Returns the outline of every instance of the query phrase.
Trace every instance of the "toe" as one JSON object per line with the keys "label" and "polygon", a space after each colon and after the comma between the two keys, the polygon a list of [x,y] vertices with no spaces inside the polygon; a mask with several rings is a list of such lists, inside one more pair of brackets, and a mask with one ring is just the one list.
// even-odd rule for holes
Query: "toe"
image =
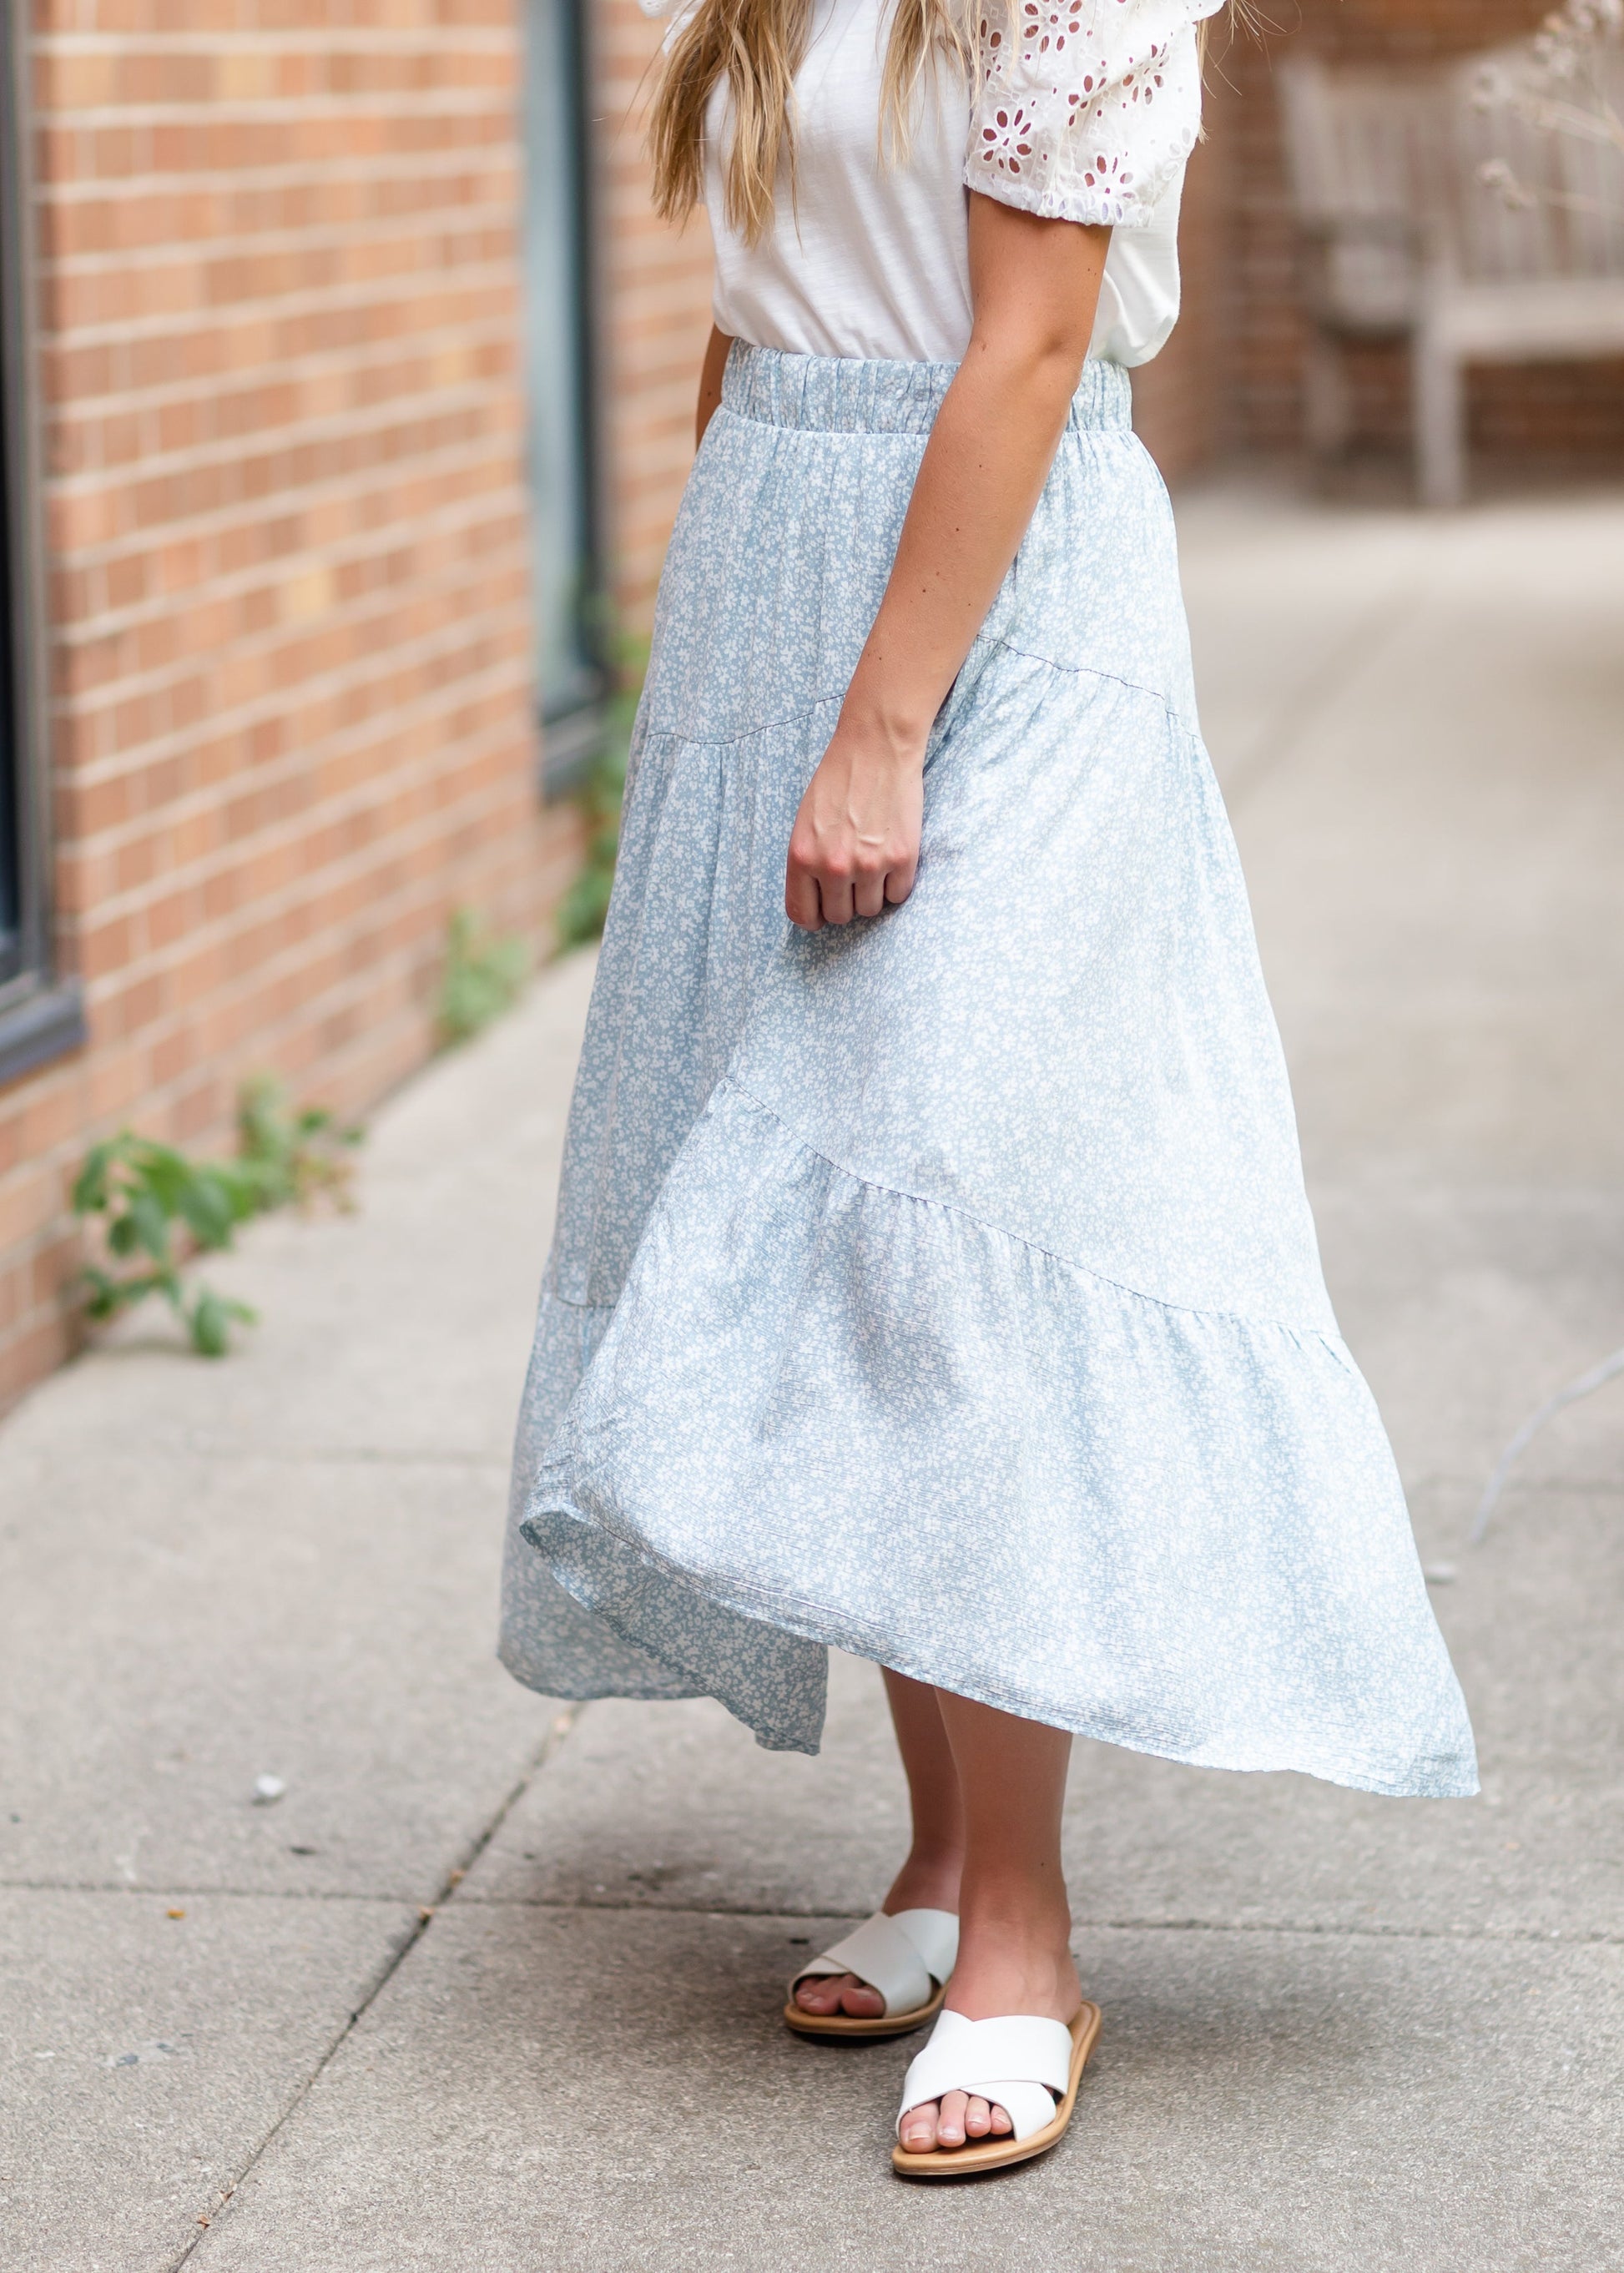
{"label": "toe", "polygon": [[936,2103],[924,2103],[907,2112],[901,2124],[899,2135],[902,2145],[908,2152],[928,2153],[936,2147],[937,2134],[937,2107]]}
{"label": "toe", "polygon": [[805,2012],[823,2016],[845,2014],[850,2017],[877,2018],[884,2015],[884,2000],[878,1992],[850,1974],[840,1976],[811,1976],[795,1984],[794,2001]]}
{"label": "toe", "polygon": [[1012,2122],[1006,2110],[1000,2105],[995,2104],[990,2111],[990,2131],[993,2135],[1009,2135],[1012,2131]]}
{"label": "toe", "polygon": [[936,2129],[938,2145],[950,2148],[962,2144],[965,2138],[965,2117],[968,2103],[967,2097],[963,2091],[951,2091],[940,2102]]}
{"label": "toe", "polygon": [[988,2102],[982,2097],[972,2095],[968,2099],[965,2112],[964,2126],[966,2137],[974,2139],[985,2136],[991,2127],[991,2111]]}

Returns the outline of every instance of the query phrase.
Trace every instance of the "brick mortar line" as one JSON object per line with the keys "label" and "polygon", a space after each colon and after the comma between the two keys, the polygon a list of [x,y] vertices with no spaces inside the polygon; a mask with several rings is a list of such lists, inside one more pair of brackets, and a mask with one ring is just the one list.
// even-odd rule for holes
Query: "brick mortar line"
{"label": "brick mortar line", "polygon": [[139,199],[181,196],[251,196],[287,189],[359,182],[371,184],[432,180],[482,173],[507,162],[505,150],[522,159],[523,145],[515,139],[506,145],[462,145],[423,154],[421,165],[392,154],[375,164],[335,151],[330,157],[289,160],[281,164],[229,169],[199,167],[195,171],[140,168],[117,174],[62,172],[38,184],[38,203],[57,211],[101,201],[130,204]]}
{"label": "brick mortar line", "polygon": [[[55,427],[113,416],[138,416],[191,402],[238,399],[259,388],[298,376],[327,376],[357,371],[387,370],[393,363],[423,362],[444,351],[430,344],[432,335],[425,333],[348,347],[312,349],[249,367],[232,366],[214,374],[99,393],[78,392],[58,395],[46,405],[47,421]],[[487,345],[515,340],[519,329],[510,316],[496,314],[457,326],[457,341]],[[57,350],[71,356],[72,349]]]}
{"label": "brick mortar line", "polygon": [[[206,592],[210,604],[220,598],[240,598],[280,587],[334,563],[348,566],[386,558],[402,544],[417,542],[419,531],[437,538],[469,533],[492,521],[514,517],[510,504],[501,513],[447,506],[410,522],[394,523],[324,547],[277,555],[251,569],[234,570],[200,579],[196,585],[171,589],[154,598],[119,608],[107,607],[79,616],[58,618],[53,627],[52,646],[70,652],[96,638],[117,636],[172,619],[177,604],[197,605]],[[493,508],[501,501],[498,492],[477,500]],[[416,579],[402,589],[415,593],[426,588]],[[70,573],[96,574],[105,571],[85,570]]]}
{"label": "brick mortar line", "polygon": [[[349,475],[335,474],[244,499],[240,511],[223,506],[171,521],[152,521],[139,542],[133,536],[117,546],[59,547],[53,565],[86,574],[104,571],[185,543],[206,543],[222,529],[233,535],[344,500],[376,502],[378,491],[391,485],[419,487],[413,469],[426,469],[431,475],[463,474],[474,468],[512,469],[500,483],[472,493],[468,503],[492,506],[502,496],[524,496],[515,431],[506,429],[421,451],[372,460]],[[419,524],[417,508],[401,508],[398,517],[333,540],[350,544],[363,536],[401,536]],[[253,566],[270,581],[277,581],[281,561],[326,557],[307,541],[297,550],[267,555]],[[421,423],[421,411],[397,417],[397,427]],[[449,501],[425,509],[437,517],[451,508]],[[235,579],[255,573],[252,567],[222,572]],[[504,405],[512,401],[512,391],[504,389],[495,398]],[[342,434],[321,437],[322,442],[350,439]],[[190,604],[197,604],[199,591],[189,587]],[[57,637],[66,636],[70,626],[58,624]],[[390,429],[373,427],[370,435],[388,434]],[[477,410],[477,402],[459,405],[462,410]]]}
{"label": "brick mortar line", "polygon": [[[304,936],[258,962],[252,968],[209,989],[207,997],[144,1026],[132,1039],[148,1046],[196,1022],[199,1014],[223,1014],[263,989],[297,976],[308,966],[332,959],[331,936]],[[330,1005],[303,1002],[304,1013],[329,1015],[350,1002],[357,1002],[393,972],[399,979],[418,967],[425,941],[419,938],[416,946],[402,945],[342,986],[334,987]],[[431,878],[400,890],[393,916],[423,918],[446,905],[446,895]],[[122,975],[134,984],[165,975],[185,958],[167,953],[163,964],[155,956]],[[197,1067],[191,1065],[147,1100],[150,1107],[174,1098],[196,1079]],[[94,989],[88,1004],[92,1012],[117,998],[115,989]],[[300,1009],[282,1020],[282,1031],[300,1026]],[[275,1037],[257,1037],[257,1053],[261,1058]],[[272,911],[276,915],[291,904],[291,896],[280,896]],[[500,838],[486,845],[486,852],[499,852]]]}
{"label": "brick mortar line", "polygon": [[167,127],[206,124],[212,127],[255,124],[286,125],[317,119],[412,120],[490,116],[510,116],[519,82],[517,72],[501,79],[462,87],[441,86],[427,91],[410,88],[360,88],[341,94],[316,89],[306,94],[244,100],[207,95],[156,102],[42,103],[32,110],[33,124],[60,132],[76,128]]}
{"label": "brick mortar line", "polygon": [[[310,417],[284,428],[259,428],[252,435],[131,460],[92,471],[49,474],[42,486],[49,502],[68,507],[140,490],[156,482],[199,472],[262,466],[326,442],[346,443],[388,436],[455,415],[522,405],[522,392],[515,379],[494,378],[451,387],[424,386],[421,390],[342,413]],[[379,461],[241,501],[244,508],[263,512],[281,499],[339,484],[348,488],[399,466],[432,465],[454,454],[491,449],[523,428],[523,421],[466,440],[428,443],[398,460]],[[226,506],[189,516],[188,526],[230,511],[235,526],[242,514]],[[149,524],[154,529],[183,526],[169,521]]]}
{"label": "brick mortar line", "polygon": [[[426,656],[439,657],[468,643],[476,632],[529,622],[527,604],[522,595],[468,610],[448,628],[433,637],[396,633],[385,647],[369,650],[313,675],[302,677],[232,710],[218,710],[206,721],[212,736],[233,731],[230,722],[243,716],[279,716],[318,686],[342,686],[346,689],[374,684],[383,671],[391,675]],[[52,706],[53,719],[81,724],[95,721],[131,701],[161,698],[207,674],[211,666],[211,650],[200,650],[162,669],[103,683],[81,694],[57,695]],[[234,664],[271,661],[319,632],[323,620],[340,622],[339,611],[280,624],[264,634],[243,634],[217,653]],[[455,596],[489,578],[470,574],[417,584],[408,598],[385,594],[370,608],[354,603],[342,612],[342,624],[351,630],[391,622],[412,602]],[[528,568],[528,549],[517,539],[504,553],[491,556],[509,575]]]}
{"label": "brick mortar line", "polygon": [[[434,805],[420,816],[396,822],[386,840],[369,841],[347,856],[297,877],[272,893],[258,893],[252,904],[206,919],[162,948],[147,948],[115,971],[86,982],[88,1009],[117,998],[123,989],[178,970],[203,951],[325,896],[345,881],[362,881],[377,864],[392,864],[440,834],[461,816],[483,811],[487,805],[508,805],[513,790],[500,784],[495,789],[474,789],[447,805]],[[183,877],[171,877],[165,888],[111,912],[117,903],[98,903],[94,923],[79,923],[79,934],[94,935],[111,923],[124,923],[187,888]],[[253,859],[297,843],[310,829],[286,825],[276,834],[236,839]],[[512,739],[514,728],[502,723],[456,746],[470,762]],[[243,989],[250,992],[279,969],[284,956],[309,951],[309,940],[258,964]],[[351,812],[365,812],[366,802],[358,792],[356,804],[318,807],[324,824],[335,829]],[[204,865],[196,882],[230,872],[215,860]],[[207,995],[212,1005],[222,1005],[230,995],[223,986]],[[425,898],[441,898],[442,891],[429,891]]]}
{"label": "brick mortar line", "polygon": [[[96,900],[94,925],[81,921],[80,931],[93,934],[115,922],[135,919],[180,894],[237,873],[244,866],[303,844],[312,835],[327,832],[390,799],[377,796],[378,786],[399,776],[379,776],[378,780],[333,795],[297,814],[238,836],[181,867],[161,871],[141,885]],[[415,827],[438,832],[451,808],[438,806],[419,825],[402,821],[392,828],[387,844],[370,843],[306,873],[299,880],[313,890],[365,873],[381,851],[394,851],[421,839],[410,833]],[[466,764],[513,739],[514,723],[505,720],[457,743],[458,756]],[[281,897],[256,895],[252,909],[237,910],[218,922],[256,919],[284,904]],[[150,966],[145,956],[138,956],[120,976],[147,977]],[[190,928],[183,937],[187,944],[203,937],[202,928]],[[441,782],[446,775],[438,769],[425,778]]]}
{"label": "brick mortar line", "polygon": [[[505,435],[483,448],[472,441],[373,463],[348,475],[339,474],[244,501],[238,508],[221,507],[167,522],[153,522],[145,531],[104,544],[57,545],[52,565],[89,571],[154,553],[170,545],[257,528],[301,509],[319,509],[335,502],[377,502],[380,492],[468,472],[483,466],[509,466],[510,471],[489,494],[527,495],[519,468],[519,452]],[[402,505],[388,527],[410,527],[411,515]]]}
{"label": "brick mortar line", "polygon": [[[390,487],[417,486],[440,476],[455,475],[483,465],[508,465],[511,470],[500,486],[508,495],[527,495],[520,470],[520,454],[512,436],[502,433],[485,443],[464,442],[373,463],[348,474],[337,474],[244,501],[237,507],[221,506],[170,521],[154,521],[145,529],[106,544],[57,545],[52,564],[71,568],[94,568],[158,551],[170,544],[252,528],[289,516],[292,511],[344,501],[368,502]],[[402,506],[398,526],[410,526],[410,517]]]}
{"label": "brick mortar line", "polygon": [[307,29],[222,28],[215,35],[199,32],[43,30],[31,34],[28,44],[36,58],[98,55],[130,56],[192,55],[213,60],[247,55],[339,55],[355,52],[415,55],[432,64],[447,52],[512,53],[521,45],[517,35],[503,20],[493,18],[488,27],[465,19],[437,19],[431,29],[412,31],[387,26],[310,25]]}
{"label": "brick mortar line", "polygon": [[[365,847],[345,863],[303,875],[274,893],[256,899],[252,909],[233,911],[199,924],[174,942],[147,950],[115,971],[86,983],[86,1009],[92,1013],[118,1000],[121,992],[183,970],[189,962],[305,905],[320,902],[344,882],[365,882],[370,867],[395,864],[441,834],[449,819],[474,817],[507,807],[510,792],[500,784],[434,810],[414,825],[402,825],[385,844]],[[297,939],[256,963],[251,973],[223,980],[197,1002],[189,1003],[174,1016],[184,1025],[204,1006],[266,985],[334,950],[336,941],[327,937]],[[431,876],[402,883],[390,896],[394,916],[445,903],[444,886]],[[144,1025],[138,1033],[147,1037],[154,1031]]]}
{"label": "brick mortar line", "polygon": [[[293,816],[282,816],[177,868],[167,868],[145,884],[95,902],[95,922],[79,926],[93,936],[110,924],[140,916],[181,892],[237,874],[244,866],[304,846],[309,836],[320,836],[392,802],[415,802],[410,791],[444,785],[514,739],[514,717],[504,709],[492,722],[454,744],[460,763],[452,769],[440,763],[408,782],[403,801],[396,778],[384,773],[332,794]],[[312,890],[366,871],[378,855],[379,844],[370,841],[304,874],[300,881]],[[448,809],[429,799],[430,810],[443,824]],[[255,896],[254,909],[277,907],[281,901]],[[398,822],[400,829],[427,828],[427,819]],[[229,918],[211,920],[241,920],[241,908]],[[390,844],[401,842],[391,829]],[[196,939],[199,932],[186,932],[186,939]],[[456,798],[450,813],[465,801]],[[166,815],[163,828],[174,828]]]}
{"label": "brick mortar line", "polygon": [[[422,703],[437,711],[459,685],[475,694],[498,674],[502,684],[527,677],[533,666],[529,634],[534,626],[523,592],[468,611],[454,636],[430,642],[395,634],[387,645],[356,653],[312,676],[263,690],[229,709],[216,706],[184,735],[175,729],[125,748],[96,777],[98,786],[229,741],[259,724],[279,720],[337,696],[364,701],[366,714],[308,738],[304,746],[306,761],[319,753],[359,751]],[[192,674],[176,673],[162,686],[117,689],[116,698],[95,707],[65,704],[56,715],[62,723],[93,723],[130,701],[159,701],[207,673],[202,658]],[[476,641],[500,650],[451,686],[425,685],[424,660],[439,661]],[[232,781],[269,785],[301,776],[290,756],[258,768],[234,769]],[[258,649],[248,660],[274,665],[297,652],[299,642],[291,637],[282,649],[272,644]],[[58,843],[64,851],[101,832],[86,830],[82,836],[70,830]],[[521,580],[525,562],[517,552],[507,565],[509,579]],[[170,821],[178,817],[179,801],[164,798],[162,808]],[[356,626],[391,620],[384,612],[376,619],[357,618]],[[400,678],[414,684],[391,694],[388,682]],[[87,785],[87,774],[72,775],[74,785]]]}
{"label": "brick mortar line", "polygon": [[[81,251],[44,251],[39,262],[40,274],[51,281],[79,281],[102,275],[146,274],[167,267],[191,272],[247,256],[266,258],[306,250],[340,250],[414,240],[453,227],[463,231],[495,221],[511,230],[516,226],[515,200],[494,196],[479,203],[455,202],[362,216],[339,223],[322,221],[155,238],[149,243]],[[129,197],[114,195],[102,201],[123,207],[132,202]]]}
{"label": "brick mortar line", "polygon": [[438,387],[431,386],[353,409],[292,419],[283,425],[258,428],[250,435],[226,438],[182,449],[142,453],[101,468],[48,476],[49,496],[70,505],[111,491],[121,493],[173,477],[228,468],[252,467],[329,441],[349,442],[387,434],[395,431],[518,401],[519,389],[511,379],[493,378]]}
{"label": "brick mortar line", "polygon": [[[80,320],[58,330],[42,323],[35,337],[41,351],[184,340],[194,334],[228,333],[235,327],[355,310],[386,310],[412,296],[410,287],[423,289],[433,272],[405,273],[372,283],[291,292],[274,297],[224,302],[211,309],[196,309],[94,323]],[[439,296],[454,296],[498,288],[511,295],[520,266],[516,259],[462,265],[443,274]],[[130,266],[109,260],[109,274]],[[439,333],[442,323],[438,319],[430,330]]]}
{"label": "brick mortar line", "polygon": [[[188,754],[223,734],[235,734],[286,714],[289,707],[286,689],[230,710],[214,714],[193,727],[121,752],[116,756],[61,771],[69,787],[98,786]],[[397,731],[400,721],[426,718],[471,690],[497,689],[510,683],[518,666],[510,659],[487,664],[482,671],[440,685],[323,736],[316,747],[337,754],[357,749],[388,731]],[[392,649],[370,675],[355,664],[299,682],[299,693],[316,700],[372,685],[398,672],[400,656]],[[91,842],[69,835],[58,840],[58,851],[70,852],[77,842]],[[509,610],[503,616],[529,624],[528,612]],[[268,781],[281,778],[280,761],[262,777]],[[424,654],[426,643],[417,642],[404,652]],[[61,715],[65,724],[78,715],[69,708]],[[436,647],[428,651],[439,656],[446,649]],[[466,640],[466,626],[457,634]],[[528,662],[521,674],[528,679]]]}

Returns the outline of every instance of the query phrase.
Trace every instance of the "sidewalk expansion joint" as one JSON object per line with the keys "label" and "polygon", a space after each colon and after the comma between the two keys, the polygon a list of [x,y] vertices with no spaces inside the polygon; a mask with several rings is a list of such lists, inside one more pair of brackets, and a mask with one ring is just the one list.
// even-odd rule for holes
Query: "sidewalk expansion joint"
{"label": "sidewalk expansion joint", "polygon": [[140,1897],[159,1901],[180,1898],[352,1902],[409,1908],[420,1906],[426,1899],[421,1892],[296,1887],[237,1887],[199,1882],[163,1885],[113,1880],[14,1877],[0,1874],[0,1891],[101,1894]]}
{"label": "sidewalk expansion joint", "polygon": [[178,2273],[238,2200],[242,2185],[304,2102],[324,2072],[431,1926],[441,1905],[449,1899],[570,1732],[584,1707],[567,1705],[556,1715],[508,1794],[446,1872],[432,1903],[418,1906],[417,1920],[377,1968],[349,2015],[277,2117],[230,2176],[229,2182],[210,2199],[205,2224],[200,2215],[197,2232],[178,2254],[170,2259],[163,2273]]}
{"label": "sidewalk expansion joint", "polygon": [[[1567,1945],[1624,1946],[1624,1931],[1598,1928],[1548,1928],[1535,1925],[1432,1928],[1287,1920],[1238,1920],[1154,1917],[1100,1917],[1079,1916],[1073,1921],[1073,1932],[1199,1932],[1455,1942],[1558,1942]],[[594,1911],[703,1917],[707,1919],[752,1918],[842,1922],[868,1915],[830,1909],[739,1904],[725,1906],[601,1899],[569,1901],[475,1892],[463,1894],[462,1906],[468,1909],[527,1909],[566,1914]]]}
{"label": "sidewalk expansion joint", "polygon": [[509,1454],[493,1452],[355,1446],[294,1446],[197,1437],[156,1449],[191,1458],[236,1463],[308,1467],[363,1466],[392,1468],[428,1468],[507,1474],[511,1465]]}

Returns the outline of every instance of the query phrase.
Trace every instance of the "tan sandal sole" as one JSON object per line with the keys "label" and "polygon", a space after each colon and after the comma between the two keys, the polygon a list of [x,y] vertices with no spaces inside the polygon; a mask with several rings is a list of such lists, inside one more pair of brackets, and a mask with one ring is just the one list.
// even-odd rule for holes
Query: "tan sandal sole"
{"label": "tan sandal sole", "polygon": [[956,2149],[935,2149],[925,2154],[906,2150],[898,2143],[892,2151],[892,2168],[904,2177],[930,2179],[966,2177],[1008,2166],[1041,2155],[1057,2143],[1070,2125],[1083,2069],[1099,2033],[1101,2017],[1099,2007],[1086,2001],[1069,2027],[1072,2043],[1068,2089],[1057,2105],[1053,2121],[1019,2143],[1010,2138],[987,2139]]}
{"label": "tan sandal sole", "polygon": [[833,2038],[875,2038],[891,2037],[914,2031],[936,2016],[946,1993],[944,1984],[929,2002],[907,2014],[866,2017],[840,2014],[825,2015],[812,2014],[796,2005],[792,1997],[784,2006],[783,2019],[792,2030],[808,2037]]}

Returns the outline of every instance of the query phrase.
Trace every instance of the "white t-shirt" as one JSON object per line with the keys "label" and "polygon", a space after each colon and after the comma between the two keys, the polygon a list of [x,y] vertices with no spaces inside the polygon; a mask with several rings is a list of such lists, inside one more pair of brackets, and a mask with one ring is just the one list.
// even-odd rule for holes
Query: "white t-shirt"
{"label": "white t-shirt", "polygon": [[1184,167],[1199,130],[1200,91],[1195,25],[1224,0],[994,0],[980,21],[981,85],[974,90],[942,60],[920,87],[909,157],[887,165],[879,154],[880,93],[892,0],[814,0],[811,37],[795,86],[796,191],[779,180],[773,227],[753,249],[726,224],[722,174],[730,109],[725,81],[712,93],[705,153],[705,197],[716,248],[715,321],[722,332],[760,346],[823,356],[958,363],[971,331],[966,189],[1041,214],[1114,228],[1090,355],[1131,366],[1149,361],[1170,334],[1179,307],[1177,224]]}

